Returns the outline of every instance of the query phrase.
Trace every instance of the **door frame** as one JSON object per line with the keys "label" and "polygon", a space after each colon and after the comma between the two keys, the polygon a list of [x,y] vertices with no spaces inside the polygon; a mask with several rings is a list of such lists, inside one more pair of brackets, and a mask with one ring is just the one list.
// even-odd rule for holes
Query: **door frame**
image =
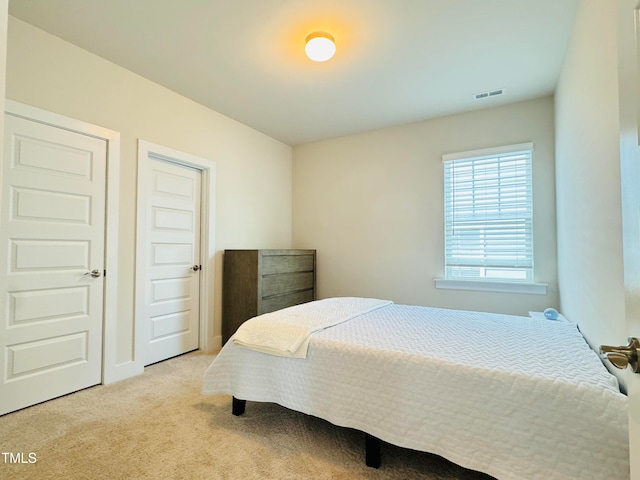
{"label": "door frame", "polygon": [[214,338],[214,292],[215,270],[215,202],[216,162],[211,160],[150,142],[139,138],[138,142],[137,171],[136,243],[135,278],[135,343],[136,357],[142,363],[145,356],[149,331],[146,319],[145,278],[145,258],[143,254],[146,244],[146,225],[147,221],[145,203],[142,193],[147,190],[143,187],[150,180],[146,174],[149,170],[145,167],[150,157],[177,165],[186,166],[200,171],[202,175],[200,233],[200,256],[202,263],[202,270],[199,293],[200,301],[199,338],[199,349],[206,352],[213,352],[221,347],[221,337]]}
{"label": "door frame", "polygon": [[[117,364],[118,277],[118,259],[119,199],[120,145],[120,133],[112,130],[11,100],[5,99],[5,114],[11,115],[106,141],[107,147],[105,221],[105,234],[104,267],[106,274],[104,278],[103,328],[101,383],[106,384],[131,376],[137,372],[132,362]],[[0,178],[0,189],[4,187]]]}

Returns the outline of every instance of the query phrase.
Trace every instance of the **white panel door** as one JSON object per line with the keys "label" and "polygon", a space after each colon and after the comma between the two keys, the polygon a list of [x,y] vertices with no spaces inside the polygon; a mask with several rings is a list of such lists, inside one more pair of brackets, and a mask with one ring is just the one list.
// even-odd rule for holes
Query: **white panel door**
{"label": "white panel door", "polygon": [[146,158],[146,168],[141,170],[145,177],[145,192],[139,192],[146,198],[146,219],[145,244],[139,254],[145,255],[145,319],[147,323],[148,341],[145,365],[153,363],[197,349],[199,345],[200,299],[200,273],[201,269],[200,250],[201,174],[199,170],[153,158]]}
{"label": "white panel door", "polygon": [[[621,176],[625,305],[627,336],[640,338],[640,140],[640,9],[640,0],[621,0],[615,4],[618,9],[618,60],[620,124],[620,170]],[[629,423],[631,480],[640,480],[640,373],[634,373],[628,367],[626,381],[629,400]],[[620,347],[625,346],[624,339],[620,338]],[[610,319],[612,323],[623,319]]]}
{"label": "white panel door", "polygon": [[0,242],[0,363],[0,415],[5,413],[100,383],[102,368],[103,287],[105,216],[106,141],[7,114],[5,120],[4,155],[2,179]]}
{"label": "white panel door", "polygon": [[[620,149],[622,188],[622,206],[626,320],[628,337],[640,338],[640,0],[624,0],[618,4],[618,37],[620,128],[621,128]],[[631,480],[640,480],[640,373],[633,373],[627,368],[627,383],[629,399],[629,420]]]}

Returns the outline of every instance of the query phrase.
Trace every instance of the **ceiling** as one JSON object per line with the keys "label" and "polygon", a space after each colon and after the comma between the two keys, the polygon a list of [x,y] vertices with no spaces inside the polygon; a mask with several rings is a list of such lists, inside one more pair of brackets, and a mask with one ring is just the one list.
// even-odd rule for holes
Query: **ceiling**
{"label": "ceiling", "polygon": [[[554,93],[579,0],[97,0],[10,0],[8,13],[287,144],[295,145],[459,112],[506,104]],[[320,30],[333,34],[338,50],[333,60],[315,64],[304,56],[304,42],[307,34]],[[476,101],[473,94],[503,88],[505,94]]]}

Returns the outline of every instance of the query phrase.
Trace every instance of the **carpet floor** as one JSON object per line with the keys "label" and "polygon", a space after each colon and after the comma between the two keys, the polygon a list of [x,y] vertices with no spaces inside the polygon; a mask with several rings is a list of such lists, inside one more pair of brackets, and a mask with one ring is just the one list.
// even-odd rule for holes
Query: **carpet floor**
{"label": "carpet floor", "polygon": [[240,417],[231,416],[231,396],[204,396],[200,394],[201,377],[214,357],[199,351],[146,367],[145,374],[110,385],[100,385],[0,417],[0,479],[190,479],[262,479],[403,480],[416,479],[439,480],[491,480],[488,476],[464,469],[437,456],[383,444],[380,470],[364,466],[364,435],[360,432],[335,426],[323,420],[286,409],[274,404],[247,402],[246,413]]}

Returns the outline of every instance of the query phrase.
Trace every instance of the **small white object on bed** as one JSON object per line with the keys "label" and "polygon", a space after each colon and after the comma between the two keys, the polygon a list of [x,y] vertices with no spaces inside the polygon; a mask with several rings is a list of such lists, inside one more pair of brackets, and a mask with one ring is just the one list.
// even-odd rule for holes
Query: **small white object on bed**
{"label": "small white object on bed", "polygon": [[[627,399],[619,390],[618,384],[583,338],[575,324],[523,317],[403,305],[387,304],[320,329],[309,335],[306,359],[261,353],[228,341],[203,377],[203,394],[230,394],[242,400],[270,402],[327,420],[337,425],[358,429],[395,445],[438,454],[462,466],[487,473],[501,480],[562,480],[615,478],[621,480],[629,478],[627,418]],[[345,299],[352,306],[358,299]],[[308,310],[316,301],[304,306]]]}
{"label": "small white object on bed", "polygon": [[365,298],[344,297],[340,298],[332,298],[305,303],[255,317],[242,324],[232,338],[234,344],[257,351],[274,355],[301,358],[306,358],[309,341],[312,334],[319,331],[388,305],[392,303],[391,301]]}

